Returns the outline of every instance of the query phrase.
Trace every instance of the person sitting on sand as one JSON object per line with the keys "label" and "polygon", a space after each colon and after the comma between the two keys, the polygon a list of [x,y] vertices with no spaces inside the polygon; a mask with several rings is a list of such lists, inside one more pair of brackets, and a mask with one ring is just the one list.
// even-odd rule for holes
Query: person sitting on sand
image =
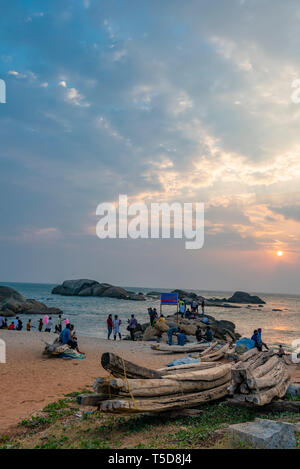
{"label": "person sitting on sand", "polygon": [[207,326],[206,333],[205,331],[204,337],[207,342],[212,342],[213,338],[213,333],[210,327],[211,326]]}
{"label": "person sitting on sand", "polygon": [[8,327],[7,320],[8,319],[4,318],[4,322],[2,328],[2,329],[6,329],[7,331]]}
{"label": "person sitting on sand", "polygon": [[189,308],[187,308],[185,313],[185,317],[186,319],[190,319],[191,317],[191,312]]}
{"label": "person sitting on sand", "polygon": [[263,346],[268,350],[269,350],[268,346],[263,342],[262,341],[262,330],[260,327],[257,332],[258,340],[259,343],[261,347],[261,350]]}
{"label": "person sitting on sand", "polygon": [[158,322],[165,323],[165,318],[163,314],[161,314],[158,320]]}
{"label": "person sitting on sand", "polygon": [[120,340],[122,339],[120,329],[121,321],[122,320],[118,318],[118,315],[115,315],[113,322],[113,328],[114,340],[116,340],[118,334]]}
{"label": "person sitting on sand", "polygon": [[10,330],[14,330],[15,326],[14,328],[14,321],[12,321],[8,328]]}
{"label": "person sitting on sand", "polygon": [[195,333],[197,341],[200,342],[201,342],[202,338],[203,340],[202,331],[199,325],[197,326],[196,335]]}
{"label": "person sitting on sand", "polygon": [[107,319],[107,330],[108,334],[107,339],[110,340],[110,337],[113,329],[113,325],[112,314],[109,314],[108,318]]}
{"label": "person sitting on sand", "polygon": [[60,334],[59,338],[59,342],[64,345],[68,345],[73,349],[74,349],[79,353],[83,354],[84,353],[80,351],[78,347],[78,343],[76,337],[72,333],[74,326],[69,323],[68,323],[65,328]]}
{"label": "person sitting on sand", "polygon": [[186,336],[183,330],[179,329],[179,333],[177,335],[177,344],[180,346],[184,346],[186,342]]}
{"label": "person sitting on sand", "polygon": [[26,329],[27,331],[31,331],[31,326],[32,328],[31,323],[31,319],[29,319],[26,325]]}

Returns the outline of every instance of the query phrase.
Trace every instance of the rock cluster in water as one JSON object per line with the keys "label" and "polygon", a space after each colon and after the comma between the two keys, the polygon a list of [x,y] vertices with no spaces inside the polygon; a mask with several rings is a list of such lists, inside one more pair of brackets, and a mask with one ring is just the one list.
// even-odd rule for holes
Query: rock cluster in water
{"label": "rock cluster in water", "polygon": [[5,286],[0,286],[0,314],[6,317],[12,317],[18,314],[27,314],[31,315],[38,314],[49,315],[62,314],[62,310],[58,308],[45,306],[45,304],[33,299],[27,299],[18,292],[12,288]]}
{"label": "rock cluster in water", "polygon": [[127,291],[120,287],[105,283],[100,283],[94,280],[84,279],[80,279],[76,280],[67,280],[62,283],[62,285],[59,285],[53,288],[52,294],[57,294],[67,296],[81,296],[85,297],[89,296],[102,297],[130,300],[135,300],[142,301],[146,299],[142,293],[137,294],[134,292]]}

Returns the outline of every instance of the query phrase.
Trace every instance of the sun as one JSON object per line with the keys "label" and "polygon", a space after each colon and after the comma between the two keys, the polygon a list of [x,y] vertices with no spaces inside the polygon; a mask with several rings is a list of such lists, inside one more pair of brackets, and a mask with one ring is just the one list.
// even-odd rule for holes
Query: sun
{"label": "sun", "polygon": [[278,257],[282,257],[284,255],[283,251],[279,251],[281,250],[277,251],[277,253],[276,253]]}

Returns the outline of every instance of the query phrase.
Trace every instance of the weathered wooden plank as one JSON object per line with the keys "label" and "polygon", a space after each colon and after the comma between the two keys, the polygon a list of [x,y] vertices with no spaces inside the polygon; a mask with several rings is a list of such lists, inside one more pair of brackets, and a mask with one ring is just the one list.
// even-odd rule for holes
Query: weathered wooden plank
{"label": "weathered wooden plank", "polygon": [[230,364],[224,364],[208,369],[206,369],[191,371],[181,374],[176,374],[176,371],[173,375],[168,375],[168,379],[191,381],[213,381],[222,377],[228,373],[231,369],[232,365]]}
{"label": "weathered wooden plank", "polygon": [[155,378],[159,379],[162,375],[158,371],[154,370],[141,366],[135,364],[118,356],[113,353],[103,353],[101,359],[101,363],[104,369],[110,372],[113,376],[120,377],[125,377],[125,373],[128,378]]}
{"label": "weathered wooden plank", "polygon": [[130,394],[136,397],[147,397],[166,396],[185,393],[198,392],[218,387],[226,383],[229,385],[230,381],[230,369],[226,374],[216,380],[210,381],[199,381],[201,380],[187,381],[168,379],[130,379],[126,380],[122,379],[114,379],[110,380],[110,386],[113,392],[115,391],[120,394]]}
{"label": "weathered wooden plank", "polygon": [[220,387],[198,393],[185,394],[177,396],[160,397],[156,399],[129,399],[127,400],[123,399],[109,400],[105,401],[100,404],[100,410],[104,412],[113,413],[142,413],[147,412],[152,413],[184,408],[191,408],[197,406],[202,403],[219,399],[227,395],[228,391],[227,390],[228,385],[225,384]]}

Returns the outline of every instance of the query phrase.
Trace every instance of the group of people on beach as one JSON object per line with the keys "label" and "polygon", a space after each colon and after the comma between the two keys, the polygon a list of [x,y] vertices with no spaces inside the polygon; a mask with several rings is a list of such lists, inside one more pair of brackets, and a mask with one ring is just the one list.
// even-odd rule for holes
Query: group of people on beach
{"label": "group of people on beach", "polygon": [[[6,317],[0,316],[0,329],[14,330],[19,331],[23,330],[23,322],[18,316],[8,325]],[[53,327],[52,317],[49,317],[46,323],[45,319],[40,318],[37,325],[37,330],[40,332],[44,331],[50,333]],[[56,323],[54,331],[56,333],[60,333],[62,330],[62,315],[60,314]],[[33,327],[34,328],[36,327],[32,324],[32,320],[28,319],[26,325],[26,329],[29,333]]]}
{"label": "group of people on beach", "polygon": [[[179,300],[178,304],[179,306],[179,314],[180,312],[182,318],[192,319],[196,319],[200,314],[199,313],[199,309],[200,303],[198,299],[194,299],[190,304],[191,308],[190,310],[187,306],[189,304],[187,303],[183,300]],[[204,312],[205,307],[205,303],[204,299],[202,299],[201,304],[201,315],[204,316],[205,310]]]}
{"label": "group of people on beach", "polygon": [[[110,337],[113,332],[114,341],[115,340],[116,340],[118,335],[120,340],[122,339],[121,330],[121,326],[122,322],[120,318],[116,314],[113,319],[112,313],[111,315],[110,313],[107,319],[107,339],[110,340]],[[138,323],[133,313],[128,321],[128,324],[127,329],[130,333],[131,340],[135,340],[134,334],[134,330],[138,327]]]}

